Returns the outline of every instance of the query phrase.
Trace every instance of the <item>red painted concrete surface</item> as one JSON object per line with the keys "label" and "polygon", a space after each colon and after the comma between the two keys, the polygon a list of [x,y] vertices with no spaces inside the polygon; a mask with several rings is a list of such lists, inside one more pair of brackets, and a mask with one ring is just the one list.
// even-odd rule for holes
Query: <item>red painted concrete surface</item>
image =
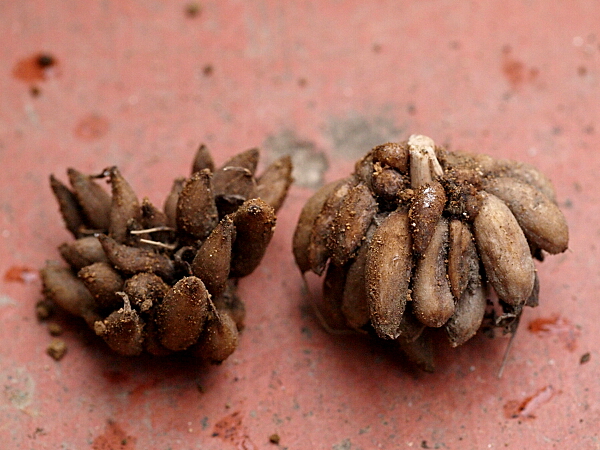
{"label": "red painted concrete surface", "polygon": [[[600,357],[598,240],[600,236],[598,174],[600,166],[600,3],[594,0],[410,1],[202,1],[196,15],[185,1],[62,1],[0,1],[0,209],[0,447],[10,449],[356,449],[437,448],[447,449],[600,448]],[[507,341],[478,336],[460,349],[439,348],[437,373],[418,373],[394,350],[357,337],[327,335],[311,312],[290,252],[292,232],[301,207],[320,182],[340,177],[351,171],[355,159],[375,144],[404,138],[418,132],[450,146],[534,163],[553,179],[571,230],[570,250],[538,265],[542,285],[540,307],[526,311],[502,380],[496,377]],[[290,151],[298,164],[297,183],[280,213],[276,234],[261,268],[240,283],[249,314],[239,350],[219,368],[180,359],[126,359],[114,356],[82,326],[62,322],[69,353],[58,363],[44,353],[51,337],[33,313],[40,296],[40,282],[30,271],[59,256],[56,247],[70,237],[64,230],[47,182],[50,172],[63,178],[67,165],[91,172],[116,164],[139,193],[161,204],[174,177],[187,174],[193,152],[200,141],[209,144],[218,162],[253,145],[262,147],[263,163]],[[41,52],[51,55],[57,63],[39,73],[26,65]],[[272,434],[279,434],[280,444],[269,443]]]}

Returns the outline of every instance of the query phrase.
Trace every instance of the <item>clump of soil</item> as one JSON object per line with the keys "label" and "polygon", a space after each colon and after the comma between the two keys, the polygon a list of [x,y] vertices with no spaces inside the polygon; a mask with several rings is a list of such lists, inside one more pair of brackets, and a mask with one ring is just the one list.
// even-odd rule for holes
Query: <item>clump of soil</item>
{"label": "clump of soil", "polygon": [[[190,177],[175,180],[162,208],[155,207],[146,197],[141,201],[117,168],[110,167],[95,175],[84,174],[72,168],[67,169],[70,187],[51,175],[50,183],[66,226],[76,240],[60,244],[59,251],[67,265],[49,261],[41,271],[45,301],[36,305],[37,317],[47,317],[49,309],[55,305],[80,318],[118,354],[133,356],[145,352],[155,355],[165,355],[184,350],[217,364],[225,360],[237,347],[239,331],[244,327],[245,306],[236,293],[237,280],[252,273],[259,264],[272,237],[276,221],[276,212],[282,205],[291,182],[292,165],[289,157],[281,158],[268,167],[259,178],[255,174],[260,152],[253,148],[235,156],[217,169],[207,148],[201,145],[195,156]],[[110,184],[110,194],[97,182],[104,179]],[[61,351],[54,348],[49,352],[56,360]]]}

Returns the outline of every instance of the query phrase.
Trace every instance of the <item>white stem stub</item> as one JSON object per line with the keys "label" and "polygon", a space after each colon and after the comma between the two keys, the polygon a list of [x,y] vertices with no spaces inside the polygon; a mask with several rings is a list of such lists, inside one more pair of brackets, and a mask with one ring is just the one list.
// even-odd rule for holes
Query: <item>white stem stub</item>
{"label": "white stem stub", "polygon": [[443,170],[437,159],[435,152],[435,142],[430,138],[423,135],[411,135],[408,140],[410,158],[411,176],[411,187],[417,188],[432,181],[434,177],[438,177],[443,175]]}

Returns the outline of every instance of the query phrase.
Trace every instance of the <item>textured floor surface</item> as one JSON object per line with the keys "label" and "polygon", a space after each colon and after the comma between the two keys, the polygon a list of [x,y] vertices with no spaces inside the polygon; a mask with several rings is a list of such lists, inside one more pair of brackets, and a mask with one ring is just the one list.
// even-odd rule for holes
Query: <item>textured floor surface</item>
{"label": "textured floor surface", "polygon": [[[445,449],[600,448],[600,328],[599,209],[600,129],[600,3],[594,0],[410,1],[208,1],[197,4],[180,1],[36,1],[0,2],[0,242],[0,447],[20,449],[311,449],[436,448]],[[355,159],[375,144],[407,138],[412,133],[426,134],[445,145],[533,163],[553,179],[571,230],[570,250],[538,265],[542,287],[540,306],[525,313],[502,379],[496,377],[507,341],[479,336],[456,351],[440,347],[435,374],[418,373],[394,350],[357,337],[331,336],[323,331],[309,307],[290,251],[293,229],[301,207],[319,184],[348,174]],[[261,146],[263,163],[290,152],[297,165],[296,181],[280,214],[276,233],[262,266],[240,284],[249,314],[239,350],[219,368],[180,360],[123,359],[112,355],[82,326],[67,326],[62,337],[69,347],[65,358],[57,363],[44,353],[51,339],[46,325],[35,320],[34,305],[40,298],[40,283],[34,272],[47,259],[58,259],[57,245],[68,239],[47,184],[50,172],[63,177],[68,165],[90,172],[117,164],[139,194],[161,204],[173,177],[187,174],[194,149],[202,141],[210,147],[218,163],[248,147]],[[51,56],[53,64],[40,71],[33,63],[40,53]],[[277,434],[279,445],[268,441]]]}

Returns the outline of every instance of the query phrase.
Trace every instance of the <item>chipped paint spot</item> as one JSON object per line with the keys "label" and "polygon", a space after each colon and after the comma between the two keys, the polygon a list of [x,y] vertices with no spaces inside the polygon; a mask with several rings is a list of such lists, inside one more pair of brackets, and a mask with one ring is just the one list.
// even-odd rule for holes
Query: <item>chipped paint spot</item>
{"label": "chipped paint spot", "polygon": [[288,130],[284,130],[278,134],[269,136],[265,141],[264,146],[269,153],[269,159],[274,160],[285,155],[290,155],[294,166],[292,175],[296,185],[304,187],[317,188],[323,184],[323,176],[328,167],[328,163],[325,154],[317,149],[315,143],[297,137],[293,131]]}
{"label": "chipped paint spot", "polygon": [[0,307],[5,306],[11,305],[15,305],[16,303],[12,298],[6,295],[0,294]]}
{"label": "chipped paint spot", "polygon": [[380,115],[372,117],[363,116],[357,113],[353,113],[343,118],[332,118],[329,123],[328,130],[335,151],[344,157],[351,159],[361,157],[374,146],[390,142],[398,141],[403,129],[395,124],[393,119],[385,115]]}
{"label": "chipped paint spot", "polygon": [[11,405],[20,410],[24,410],[32,404],[35,392],[35,382],[32,376],[28,373],[26,369],[22,367],[16,367],[2,372],[0,378],[2,381],[3,389],[5,398]]}

